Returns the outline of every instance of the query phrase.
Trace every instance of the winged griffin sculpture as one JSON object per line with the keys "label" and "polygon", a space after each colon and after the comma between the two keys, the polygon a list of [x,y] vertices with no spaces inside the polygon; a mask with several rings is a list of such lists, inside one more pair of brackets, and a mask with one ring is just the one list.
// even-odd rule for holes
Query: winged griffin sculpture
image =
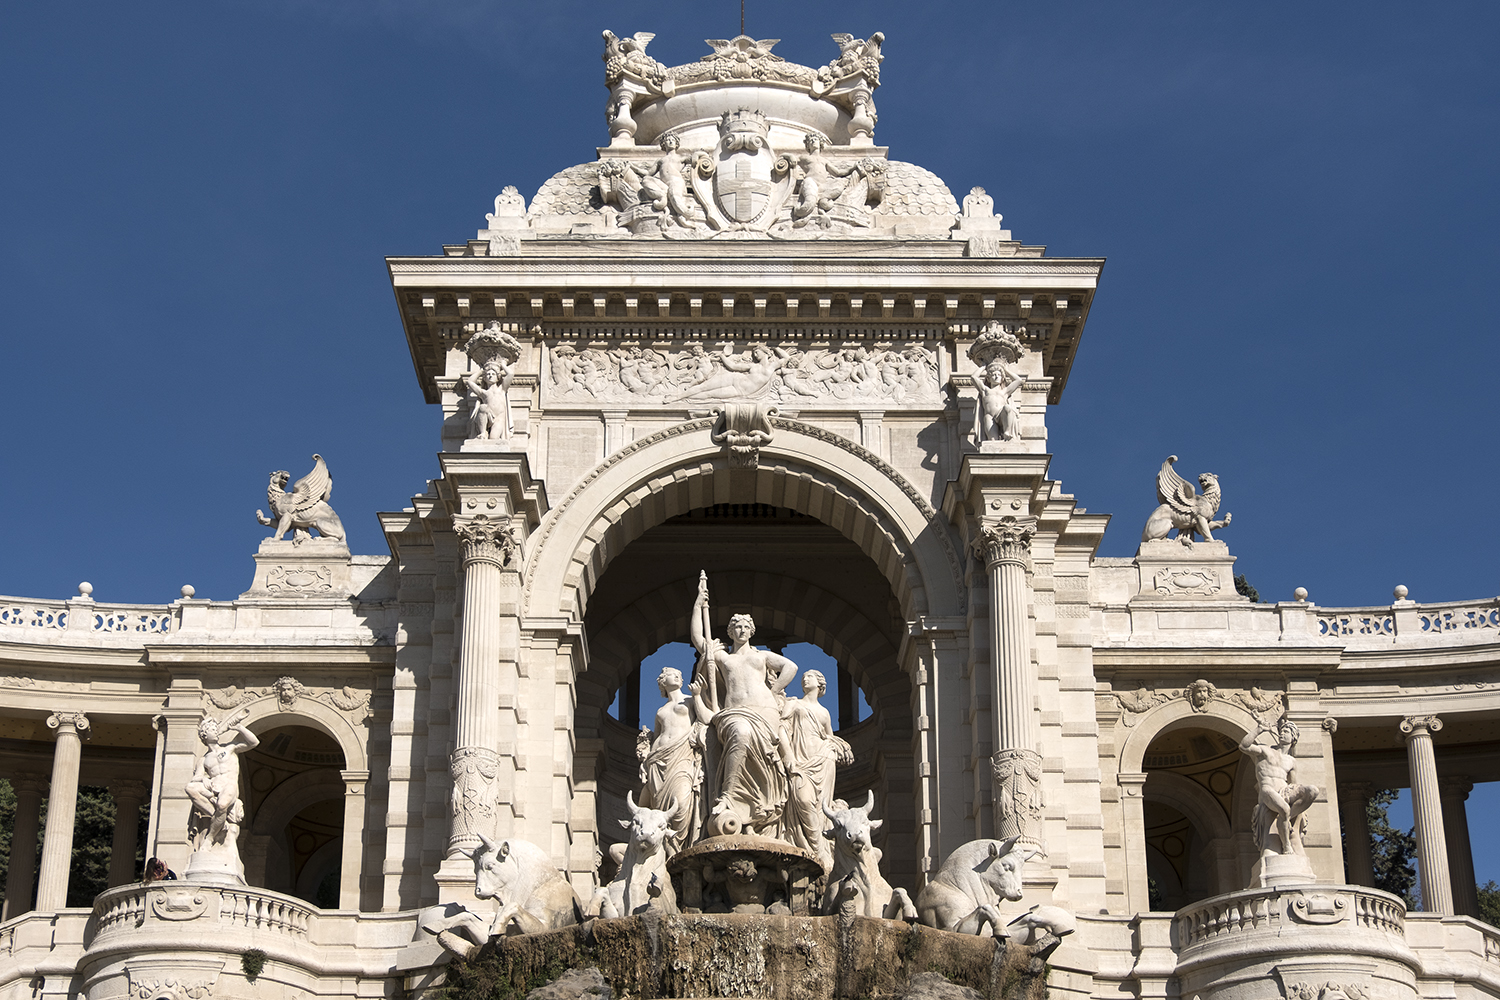
{"label": "winged griffin sculpture", "polygon": [[1194,536],[1201,535],[1205,541],[1213,541],[1211,530],[1227,527],[1233,518],[1228,512],[1220,522],[1212,519],[1220,507],[1221,495],[1217,475],[1204,472],[1197,477],[1204,494],[1197,495],[1192,485],[1176,474],[1172,466],[1178,459],[1174,454],[1166,459],[1157,475],[1157,494],[1161,505],[1149,517],[1142,534],[1142,542],[1165,539],[1172,528],[1177,529],[1177,537],[1186,546],[1191,546]]}
{"label": "winged griffin sculpture", "polygon": [[313,454],[315,465],[311,472],[296,482],[291,492],[283,491],[290,474],[282,469],[271,473],[267,493],[268,501],[275,519],[268,517],[259,509],[255,514],[262,525],[275,525],[274,539],[280,540],[289,529],[293,530],[293,544],[299,544],[310,537],[308,529],[316,529],[322,537],[343,541],[345,534],[340,519],[327,502],[331,492],[331,477],[322,456]]}

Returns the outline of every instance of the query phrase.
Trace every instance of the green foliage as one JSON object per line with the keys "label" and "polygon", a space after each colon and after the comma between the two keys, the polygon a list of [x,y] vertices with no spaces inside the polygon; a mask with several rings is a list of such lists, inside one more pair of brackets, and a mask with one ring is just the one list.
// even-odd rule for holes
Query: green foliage
{"label": "green foliage", "polygon": [[456,959],[449,965],[443,986],[437,991],[436,1000],[520,1000],[533,990],[556,980],[571,968],[587,968],[597,964],[594,950],[586,946],[575,950],[538,956],[539,962],[522,962],[489,946],[471,960]]}
{"label": "green foliage", "polygon": [[1261,603],[1261,599],[1257,589],[1248,582],[1245,575],[1239,574],[1233,578],[1234,585],[1238,594],[1248,598],[1254,603]]}
{"label": "green foliage", "polygon": [[8,780],[0,779],[0,893],[3,893],[9,870],[12,834],[16,809],[16,801],[13,789]]}
{"label": "green foliage", "polygon": [[1384,789],[1373,793],[1367,801],[1367,818],[1370,835],[1375,887],[1403,898],[1409,910],[1417,908],[1416,883],[1416,842],[1413,828],[1404,831],[1391,826],[1387,810],[1399,793],[1393,789]]}
{"label": "green foliage", "polygon": [[1483,885],[1476,887],[1479,907],[1478,918],[1495,927],[1500,927],[1500,886],[1493,879]]}
{"label": "green foliage", "polygon": [[259,949],[252,949],[242,954],[241,961],[242,971],[249,982],[253,983],[263,970],[266,959],[266,953]]}
{"label": "green foliage", "polygon": [[[95,896],[107,887],[117,809],[107,788],[82,785],[78,792],[67,907],[91,907]],[[0,888],[8,879],[16,806],[14,793],[9,781],[0,780]],[[138,816],[134,817],[137,847],[134,865],[137,872],[143,867],[144,857],[143,850],[148,821],[148,808],[143,805]],[[41,828],[45,829],[47,802],[44,798],[40,812]],[[32,861],[34,874],[40,851]]]}

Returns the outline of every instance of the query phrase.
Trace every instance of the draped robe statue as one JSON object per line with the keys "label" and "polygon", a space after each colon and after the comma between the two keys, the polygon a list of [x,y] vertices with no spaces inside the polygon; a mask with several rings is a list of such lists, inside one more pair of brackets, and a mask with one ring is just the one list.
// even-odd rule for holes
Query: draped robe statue
{"label": "draped robe statue", "polygon": [[706,572],[702,574],[691,618],[691,638],[700,656],[692,685],[693,703],[699,721],[714,728],[718,741],[716,793],[705,822],[705,835],[716,836],[746,833],[786,840],[784,817],[788,788],[786,767],[780,752],[784,696],[782,692],[799,670],[793,660],[749,645],[756,626],[749,615],[734,615],[728,626],[733,647],[727,649],[710,635]]}
{"label": "draped robe statue", "polygon": [[699,835],[702,823],[703,756],[705,739],[704,725],[694,720],[692,699],[683,695],[681,672],[671,667],[663,669],[658,679],[658,688],[667,701],[656,714],[654,731],[642,729],[640,745],[642,793],[640,807],[667,811],[671,816],[670,831],[664,842],[665,853],[669,857],[695,841]]}
{"label": "draped robe statue", "polygon": [[791,842],[818,857],[826,873],[833,870],[833,844],[822,834],[828,826],[828,811],[832,806],[836,766],[853,763],[853,755],[849,744],[834,734],[830,713],[818,700],[827,690],[826,678],[819,670],[806,670],[802,676],[803,696],[799,699],[788,699],[783,714],[782,754],[788,771],[788,794],[785,823],[786,831]]}

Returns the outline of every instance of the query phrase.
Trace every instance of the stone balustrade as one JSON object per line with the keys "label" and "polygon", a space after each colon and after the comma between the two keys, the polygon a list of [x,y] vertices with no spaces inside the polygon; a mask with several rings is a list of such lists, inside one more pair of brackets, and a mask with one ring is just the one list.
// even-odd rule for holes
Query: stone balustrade
{"label": "stone balustrade", "polygon": [[[22,633],[26,642],[66,642],[80,633],[104,634],[143,642],[175,631],[179,624],[179,609],[177,605],[102,604],[91,601],[45,601],[0,596],[0,636],[11,630]],[[23,638],[12,633],[11,638]]]}
{"label": "stone balustrade", "polygon": [[1312,630],[1315,640],[1336,642],[1351,647],[1401,645],[1449,645],[1500,641],[1500,597],[1481,601],[1466,601],[1425,604],[1403,601],[1387,606],[1351,608],[1311,608],[1311,614],[1316,627]]}
{"label": "stone balustrade", "polygon": [[222,935],[244,940],[244,931],[252,932],[260,948],[269,952],[278,942],[286,949],[295,951],[309,942],[310,932],[319,911],[311,905],[288,896],[260,889],[179,882],[128,885],[99,894],[94,906],[94,930],[88,946],[90,956],[119,950],[158,946],[176,940],[211,940]]}

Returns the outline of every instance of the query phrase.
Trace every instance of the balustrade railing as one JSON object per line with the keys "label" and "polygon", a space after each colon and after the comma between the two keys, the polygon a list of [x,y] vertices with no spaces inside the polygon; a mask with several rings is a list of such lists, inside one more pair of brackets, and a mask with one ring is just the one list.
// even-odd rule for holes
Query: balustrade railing
{"label": "balustrade railing", "polygon": [[85,633],[133,636],[164,635],[176,630],[178,618],[174,605],[102,604],[91,602],[46,601],[0,597],[0,628],[9,627],[35,631],[38,639],[51,639],[54,633]]}
{"label": "balustrade railing", "polygon": [[280,894],[251,887],[230,887],[184,882],[127,885],[101,893],[94,903],[92,940],[88,942],[89,949],[114,947],[129,941],[128,947],[144,947],[136,935],[158,936],[169,929],[186,928],[195,939],[202,938],[205,950],[215,950],[217,940],[244,941],[234,933],[248,930],[283,936],[289,945],[308,941],[317,911],[313,906]]}
{"label": "balustrade railing", "polygon": [[1183,952],[1196,947],[1222,946],[1235,947],[1234,942],[1256,936],[1275,939],[1303,927],[1347,925],[1360,934],[1383,934],[1405,941],[1405,908],[1399,901],[1380,892],[1346,886],[1331,886],[1326,889],[1279,889],[1249,890],[1212,898],[1179,910],[1176,916],[1178,946]]}
{"label": "balustrade railing", "polygon": [[1500,597],[1490,600],[1426,604],[1405,603],[1392,606],[1345,608],[1311,608],[1316,638],[1357,646],[1368,642],[1429,641],[1445,644],[1455,641],[1500,641]]}

